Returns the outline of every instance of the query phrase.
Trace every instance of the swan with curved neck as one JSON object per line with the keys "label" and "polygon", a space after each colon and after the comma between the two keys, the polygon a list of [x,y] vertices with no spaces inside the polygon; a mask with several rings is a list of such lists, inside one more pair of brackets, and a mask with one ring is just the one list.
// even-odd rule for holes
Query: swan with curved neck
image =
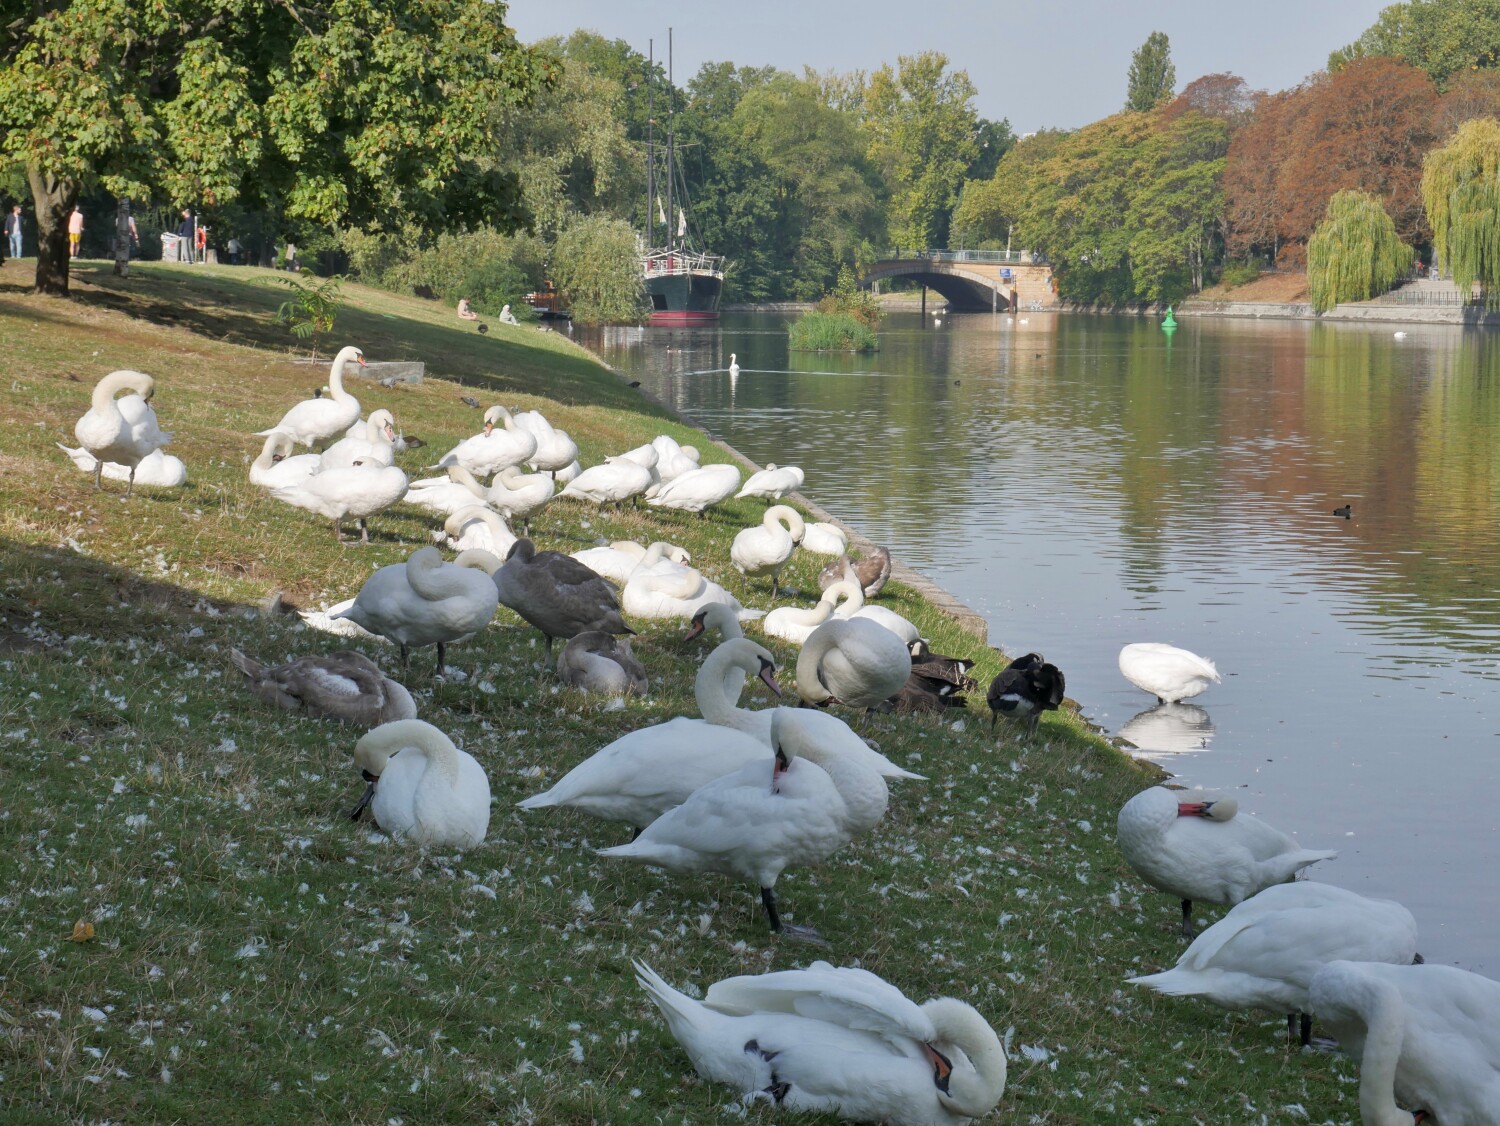
{"label": "swan with curved neck", "polygon": [[906,682],[911,670],[910,654],[905,644],[889,630],[868,619],[846,619],[833,618],[817,627],[805,642],[797,660],[796,682],[799,696],[810,704],[840,703],[854,707],[874,707],[897,693]]}
{"label": "swan with curved neck", "polygon": [[490,407],[484,413],[482,432],[460,442],[440,459],[433,468],[460,466],[479,476],[488,476],[508,467],[518,466],[535,455],[538,447],[537,436],[518,425],[517,420],[505,407],[497,404]]}
{"label": "swan with curved neck", "polygon": [[[129,467],[129,482],[125,495],[129,497],[133,491],[137,468],[143,459],[170,442],[172,435],[160,429],[151,400],[154,395],[154,379],[144,373],[121,369],[103,377],[92,392],[90,409],[76,422],[74,433],[81,446],[95,459],[94,471],[96,489],[102,489],[101,478],[105,462]],[[117,400],[115,396],[122,391],[131,392]]]}
{"label": "swan with curved neck", "polygon": [[362,351],[353,345],[339,350],[332,363],[328,380],[329,394],[295,404],[270,430],[258,432],[256,436],[266,436],[275,430],[282,430],[291,435],[294,440],[310,448],[317,442],[340,435],[359,419],[361,409],[358,400],[344,389],[343,378],[345,367],[351,361],[363,366],[365,362]]}
{"label": "swan with curved neck", "polygon": [[767,1099],[789,1109],[830,1112],[852,1120],[906,1126],[955,1126],[985,1116],[998,1104],[1007,1083],[1006,1059],[1000,1039],[975,1008],[954,998],[935,998],[917,1007],[890,984],[866,971],[816,961],[806,969],[727,979],[711,985],[701,1002],[672,988],[643,962],[636,961],[637,981],[656,1005],[701,1076],[737,1088],[746,1098]]}
{"label": "swan with curved neck", "polygon": [[849,620],[856,619],[870,620],[889,630],[909,646],[921,640],[919,631],[909,620],[885,607],[876,605],[865,605],[865,597],[858,578],[851,576],[831,585],[826,590],[838,588],[850,591],[835,609],[836,616]]}
{"label": "swan with curved neck", "polygon": [[849,617],[843,611],[842,602],[857,600],[856,609],[864,602],[858,586],[855,582],[841,582],[832,585],[825,590],[819,602],[811,608],[785,606],[774,609],[768,613],[761,624],[766,634],[801,646],[816,628],[836,615],[842,618]]}
{"label": "swan with curved neck", "polygon": [[433,725],[417,719],[404,719],[381,725],[365,734],[356,745],[353,759],[368,783],[366,793],[350,816],[357,820],[367,804],[383,832],[424,845],[462,849],[480,845],[486,835],[490,809],[490,787],[485,773],[472,756],[458,749],[447,735]]}
{"label": "swan with curved neck", "polygon": [[797,466],[778,466],[774,463],[769,463],[766,468],[751,475],[745,482],[742,488],[735,494],[736,498],[759,497],[775,500],[801,487],[805,480],[805,473]]}
{"label": "swan with curved neck", "polygon": [[326,449],[321,456],[322,469],[345,468],[360,462],[369,466],[389,466],[394,464],[397,432],[392,411],[381,409],[372,412],[362,427],[358,424],[351,428],[354,433],[345,436]]}
{"label": "swan with curved neck", "polygon": [[578,448],[567,432],[555,427],[538,409],[513,414],[516,426],[532,434],[538,447],[528,462],[533,470],[556,474],[574,464],[578,456]]}
{"label": "swan with curved neck", "polygon": [[783,505],[772,505],[764,514],[761,525],[744,529],[737,534],[731,545],[731,561],[747,577],[769,574],[772,580],[773,598],[779,595],[779,576],[804,534],[805,524],[800,514],[793,508]]}
{"label": "swan with curved neck", "polygon": [[890,798],[884,778],[863,759],[847,755],[819,740],[798,709],[776,709],[772,727],[772,760],[755,762],[701,787],[645,828],[631,844],[600,850],[600,855],[629,859],[681,872],[715,872],[757,883],[771,931],[816,941],[819,935],[811,928],[783,923],[773,889],[786,867],[817,864],[875,826],[883,816]]}
{"label": "swan with curved neck", "polygon": [[249,473],[250,483],[266,488],[272,488],[299,484],[318,473],[322,467],[321,456],[311,453],[294,456],[295,444],[291,435],[283,431],[273,430],[266,436],[262,451],[252,463]]}
{"label": "swan with curved neck", "polygon": [[737,615],[745,613],[744,608],[725,588],[708,580],[695,568],[670,560],[671,545],[659,542],[652,544],[624,584],[621,594],[621,608],[634,617],[689,620],[707,603],[720,603]]}
{"label": "swan with curved neck", "polygon": [[404,498],[408,490],[408,478],[400,468],[392,466],[371,466],[357,463],[349,467],[323,470],[296,483],[272,487],[272,495],[283,502],[331,518],[335,539],[342,540],[342,520],[353,517],[357,519],[361,532],[360,543],[369,544],[368,517],[389,508]]}
{"label": "swan with curved neck", "polygon": [[435,538],[459,552],[476,549],[487,551],[499,559],[503,559],[517,539],[502,516],[482,504],[474,503],[458,509],[446,518],[441,538],[435,534]]}

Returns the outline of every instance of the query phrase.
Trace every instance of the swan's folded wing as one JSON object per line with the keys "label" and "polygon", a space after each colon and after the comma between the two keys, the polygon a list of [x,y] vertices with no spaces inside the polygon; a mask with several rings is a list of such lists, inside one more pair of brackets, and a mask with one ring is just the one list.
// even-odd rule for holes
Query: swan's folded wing
{"label": "swan's folded wing", "polygon": [[930,1042],[937,1036],[929,1016],[899,990],[871,972],[851,967],[836,967],[819,960],[807,969],[728,978],[709,987],[704,1003],[725,1013],[785,1012],[876,1035],[899,1049],[913,1041]]}

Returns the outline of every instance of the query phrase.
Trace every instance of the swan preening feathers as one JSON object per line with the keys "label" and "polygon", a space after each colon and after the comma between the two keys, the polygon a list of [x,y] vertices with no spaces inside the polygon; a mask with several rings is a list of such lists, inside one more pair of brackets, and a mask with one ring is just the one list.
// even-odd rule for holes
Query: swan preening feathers
{"label": "swan preening feathers", "polygon": [[899,1126],[957,1126],[991,1113],[1004,1092],[1008,1064],[997,1033],[973,1007],[955,998],[936,998],[917,1006],[886,981],[867,971],[815,961],[806,969],[724,979],[710,986],[700,1002],[673,988],[640,960],[635,961],[637,981],[661,1013],[700,1075],[739,1091],[746,1100],[764,1099],[787,1109],[831,1113],[850,1120]]}
{"label": "swan preening feathers", "polygon": [[482,844],[487,831],[490,809],[490,787],[485,771],[471,755],[456,748],[446,734],[431,724],[414,718],[384,724],[366,733],[356,745],[353,759],[370,785],[350,817],[357,819],[367,804],[381,829],[391,836],[434,847],[464,849]]}
{"label": "swan preening feathers", "polygon": [[1119,667],[1125,678],[1138,687],[1156,696],[1159,703],[1176,703],[1200,694],[1212,683],[1222,680],[1212,661],[1184,649],[1161,643],[1137,643],[1124,646],[1119,655]]}
{"label": "swan preening feathers", "polygon": [[[130,496],[142,461],[170,442],[172,435],[160,429],[151,401],[156,385],[151,376],[135,371],[121,370],[105,375],[94,388],[90,408],[75,424],[74,433],[82,448],[94,459],[95,487],[101,489],[101,478],[106,462],[128,469],[128,484],[125,496]],[[120,391],[130,392],[116,399]]]}
{"label": "swan preening feathers", "polygon": [[307,656],[276,667],[267,667],[231,647],[230,660],[243,673],[251,690],[259,697],[284,709],[296,710],[371,727],[396,720],[416,718],[416,706],[404,685],[385,677],[377,665],[361,654],[343,651],[321,656]]}

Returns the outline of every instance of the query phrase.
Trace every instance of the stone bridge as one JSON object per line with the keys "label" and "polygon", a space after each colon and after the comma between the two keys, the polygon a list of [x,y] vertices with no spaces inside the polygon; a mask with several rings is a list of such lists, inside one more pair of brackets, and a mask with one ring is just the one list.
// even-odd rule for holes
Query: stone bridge
{"label": "stone bridge", "polygon": [[944,297],[953,312],[989,312],[1052,307],[1057,299],[1049,265],[1027,251],[897,250],[871,265],[860,284],[879,293],[880,281],[899,277],[917,281],[924,287],[923,298],[925,310],[926,288],[934,289]]}

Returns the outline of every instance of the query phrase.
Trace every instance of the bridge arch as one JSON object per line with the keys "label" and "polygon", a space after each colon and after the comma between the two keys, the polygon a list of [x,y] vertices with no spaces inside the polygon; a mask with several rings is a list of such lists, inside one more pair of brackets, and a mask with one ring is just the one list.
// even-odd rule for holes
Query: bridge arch
{"label": "bridge arch", "polygon": [[959,312],[1015,311],[1015,305],[1030,303],[1032,308],[1053,303],[1050,266],[1027,252],[922,250],[893,252],[870,266],[860,284],[867,289],[882,280],[899,277],[915,281],[943,295],[952,310]]}

